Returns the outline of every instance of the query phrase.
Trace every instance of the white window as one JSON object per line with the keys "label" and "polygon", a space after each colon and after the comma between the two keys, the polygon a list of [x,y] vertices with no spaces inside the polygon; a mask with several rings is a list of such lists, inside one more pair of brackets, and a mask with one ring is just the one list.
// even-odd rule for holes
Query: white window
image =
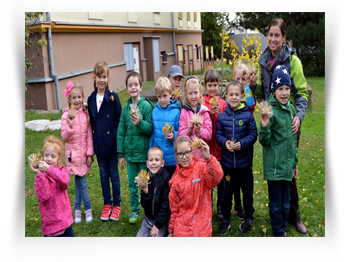
{"label": "white window", "polygon": [[133,50],[131,42],[130,44],[124,44],[124,60],[126,63],[126,70],[128,71],[133,70]]}
{"label": "white window", "polygon": [[154,63],[155,73],[159,72],[160,70],[160,64],[159,66],[160,61],[159,56],[160,58],[159,49],[159,40],[157,39],[153,39],[153,49],[154,59]]}

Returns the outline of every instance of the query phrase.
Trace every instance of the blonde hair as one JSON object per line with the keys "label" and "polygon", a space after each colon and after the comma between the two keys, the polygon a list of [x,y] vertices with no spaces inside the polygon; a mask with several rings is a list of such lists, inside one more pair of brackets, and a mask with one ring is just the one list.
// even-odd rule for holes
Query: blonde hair
{"label": "blonde hair", "polygon": [[[110,93],[110,101],[112,102],[114,101],[114,97],[112,94],[112,92],[109,87],[109,82],[110,78],[109,73],[109,68],[107,63],[103,61],[96,63],[93,72],[94,78],[97,76],[101,75],[104,73],[106,73],[107,77],[107,88]],[[94,89],[96,89],[96,82],[94,79]]]}
{"label": "blonde hair", "polygon": [[[85,97],[84,95],[84,91],[82,86],[77,82],[73,82],[74,86],[70,91],[70,92],[68,96],[68,107],[71,108],[71,104],[69,100],[71,95],[71,91],[75,89],[77,89],[81,91],[83,98]],[[90,124],[90,119],[87,109],[87,107],[83,102],[82,106],[83,112],[86,113],[87,117],[87,126],[91,125]]]}
{"label": "blonde hair", "polygon": [[171,94],[172,94],[173,89],[169,79],[167,77],[161,76],[157,81],[155,85],[155,90],[156,94],[162,94],[163,92],[167,92]]}
{"label": "blonde hair", "polygon": [[53,146],[58,155],[58,160],[57,165],[63,165],[62,162],[63,155],[64,149],[63,142],[59,139],[57,137],[50,135],[52,136],[47,137],[44,142],[43,150],[43,154],[48,146]]}
{"label": "blonde hair", "polygon": [[149,156],[150,152],[159,151],[161,154],[161,160],[163,160],[163,150],[158,146],[154,146],[152,147],[148,150],[148,154]]}
{"label": "blonde hair", "polygon": [[190,105],[189,104],[189,102],[187,98],[187,93],[189,85],[193,83],[194,84],[198,84],[199,93],[200,93],[199,103],[202,103],[203,99],[202,92],[202,86],[201,82],[196,76],[192,76],[187,79],[184,85],[184,91],[183,98],[184,104]]}
{"label": "blonde hair", "polygon": [[[250,69],[246,64],[239,62],[235,68],[234,67],[233,78],[232,80],[236,80],[234,79],[237,71],[243,71],[241,72],[245,75],[246,74],[248,75],[250,73]],[[244,72],[245,70],[245,74]]]}

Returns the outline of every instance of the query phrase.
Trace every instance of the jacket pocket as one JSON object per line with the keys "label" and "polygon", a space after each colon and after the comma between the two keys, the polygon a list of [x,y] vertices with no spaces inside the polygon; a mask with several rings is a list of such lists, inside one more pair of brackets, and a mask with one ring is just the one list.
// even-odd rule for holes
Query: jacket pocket
{"label": "jacket pocket", "polygon": [[277,162],[278,152],[277,147],[274,148],[275,154],[274,160],[275,158],[274,165],[274,174],[273,172],[274,176],[275,176],[277,172]]}

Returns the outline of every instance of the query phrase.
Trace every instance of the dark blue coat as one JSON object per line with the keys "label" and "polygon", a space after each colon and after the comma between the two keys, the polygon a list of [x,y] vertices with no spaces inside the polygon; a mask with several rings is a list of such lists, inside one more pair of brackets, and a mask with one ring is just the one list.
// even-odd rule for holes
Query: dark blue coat
{"label": "dark blue coat", "polygon": [[[217,119],[216,134],[216,140],[218,145],[223,148],[222,155],[222,163],[223,167],[230,168],[251,168],[253,161],[253,146],[257,139],[257,129],[256,124],[254,118],[250,112],[245,102],[242,102],[238,110],[235,111],[228,105],[223,113],[219,114]],[[237,141],[234,142],[241,142],[241,150],[232,152],[230,152],[226,149],[225,142],[232,139]]]}
{"label": "dark blue coat", "polygon": [[[97,92],[96,89],[92,92],[88,99],[88,110],[92,129],[93,141],[94,152],[99,158],[108,157],[116,153],[116,136],[122,109],[118,95],[114,92],[109,92],[106,87],[104,98],[101,105],[99,112],[97,114],[96,96]],[[110,101],[110,97],[111,93],[114,96],[114,102]]]}

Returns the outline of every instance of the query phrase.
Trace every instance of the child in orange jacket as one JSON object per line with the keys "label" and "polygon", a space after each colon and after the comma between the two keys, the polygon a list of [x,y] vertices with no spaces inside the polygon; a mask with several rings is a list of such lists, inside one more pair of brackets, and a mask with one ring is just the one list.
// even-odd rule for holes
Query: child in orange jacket
{"label": "child in orange jacket", "polygon": [[193,150],[192,143],[189,137],[185,135],[180,135],[175,141],[175,154],[178,160],[177,168],[172,178],[169,182],[170,187],[169,200],[171,215],[168,228],[169,232],[169,236],[180,237],[210,237],[212,234],[212,218],[211,195],[211,190],[217,186],[223,177],[223,171],[220,164],[214,156],[209,154],[209,146],[200,138],[201,144],[200,149],[204,156],[205,160],[200,159],[193,156]]}

